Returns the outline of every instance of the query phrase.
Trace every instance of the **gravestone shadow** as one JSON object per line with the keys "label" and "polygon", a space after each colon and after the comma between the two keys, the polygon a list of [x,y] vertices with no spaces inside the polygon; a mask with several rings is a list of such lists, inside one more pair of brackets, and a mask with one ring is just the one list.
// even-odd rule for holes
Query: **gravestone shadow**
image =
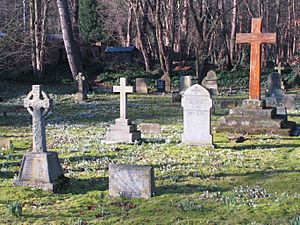
{"label": "gravestone shadow", "polygon": [[225,188],[213,186],[207,186],[191,184],[184,184],[180,185],[175,183],[174,184],[159,186],[155,187],[155,195],[158,196],[168,194],[191,194],[205,191],[214,192],[225,192],[230,190],[229,188]]}
{"label": "gravestone shadow", "polygon": [[69,184],[61,190],[60,189],[59,193],[64,194],[70,193],[73,194],[85,194],[91,191],[104,191],[108,190],[108,177],[101,177],[97,178],[79,179],[73,178],[69,178]]}

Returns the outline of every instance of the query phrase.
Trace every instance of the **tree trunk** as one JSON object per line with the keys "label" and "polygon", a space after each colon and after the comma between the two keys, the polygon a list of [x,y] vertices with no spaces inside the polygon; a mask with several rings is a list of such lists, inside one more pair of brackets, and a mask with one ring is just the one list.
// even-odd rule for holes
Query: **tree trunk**
{"label": "tree trunk", "polygon": [[129,3],[128,10],[127,25],[127,35],[126,46],[130,46],[132,38],[131,34],[132,32],[132,15],[133,7],[130,1]]}
{"label": "tree trunk", "polygon": [[236,27],[237,11],[237,0],[233,0],[232,3],[232,16],[231,25],[230,42],[230,57],[232,63],[234,60],[234,55],[235,43]]}
{"label": "tree trunk", "polygon": [[79,52],[74,39],[71,23],[70,17],[67,0],[57,0],[57,3],[59,14],[61,24],[61,28],[65,47],[69,64],[72,74],[74,80],[79,72],[83,72],[83,68],[82,63],[79,57]]}
{"label": "tree trunk", "polygon": [[35,42],[35,15],[34,4],[34,0],[30,0],[29,4],[30,14],[30,32],[31,56],[31,61],[33,73],[34,78],[35,77],[37,76],[36,63],[36,59]]}

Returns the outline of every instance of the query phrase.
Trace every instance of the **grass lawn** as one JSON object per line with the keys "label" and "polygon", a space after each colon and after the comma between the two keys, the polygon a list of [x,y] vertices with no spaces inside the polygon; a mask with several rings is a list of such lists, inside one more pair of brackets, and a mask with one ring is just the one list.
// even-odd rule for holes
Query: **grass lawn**
{"label": "grass lawn", "polygon": [[[10,84],[2,84],[1,96],[11,104],[1,104],[0,109],[8,106],[9,112],[6,119],[0,114],[0,139],[9,139],[13,141],[14,149],[0,152],[0,224],[156,224],[300,224],[300,144],[299,137],[286,137],[261,135],[252,137],[243,143],[230,142],[226,133],[213,133],[214,137],[215,149],[181,145],[182,125],[182,109],[179,103],[173,104],[170,96],[142,95],[129,95],[129,116],[135,123],[148,122],[160,123],[162,127],[161,135],[144,135],[142,142],[131,145],[127,144],[109,145],[102,144],[106,129],[119,115],[119,96],[99,91],[89,94],[87,102],[80,104],[74,103],[75,87],[55,86],[46,86],[45,90],[54,100],[55,106],[47,118],[47,142],[48,150],[58,152],[66,175],[70,180],[69,186],[54,194],[26,187],[13,187],[12,182],[18,172],[23,154],[31,149],[31,116],[22,106],[22,100],[31,89],[29,85],[17,86]],[[155,169],[155,178],[156,192],[154,197],[148,200],[119,198],[109,198],[108,193],[108,165],[113,162],[130,164],[153,165]],[[19,218],[13,215],[8,208],[14,202],[19,202],[23,209],[23,215]],[[213,126],[219,116],[224,114],[224,109],[217,108],[212,118]],[[300,123],[300,111],[293,111],[289,119]]]}

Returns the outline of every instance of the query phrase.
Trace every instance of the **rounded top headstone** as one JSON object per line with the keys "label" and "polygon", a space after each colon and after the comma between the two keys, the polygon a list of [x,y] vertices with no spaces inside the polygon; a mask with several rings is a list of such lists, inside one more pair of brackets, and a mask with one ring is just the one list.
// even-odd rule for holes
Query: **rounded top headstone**
{"label": "rounded top headstone", "polygon": [[208,71],[206,76],[205,79],[206,80],[218,80],[218,78],[216,74],[213,70],[209,70],[211,71]]}
{"label": "rounded top headstone", "polygon": [[188,96],[192,95],[194,96],[196,95],[204,97],[209,97],[210,99],[210,95],[209,91],[200,85],[199,84],[195,84],[190,87],[184,92],[184,96]]}

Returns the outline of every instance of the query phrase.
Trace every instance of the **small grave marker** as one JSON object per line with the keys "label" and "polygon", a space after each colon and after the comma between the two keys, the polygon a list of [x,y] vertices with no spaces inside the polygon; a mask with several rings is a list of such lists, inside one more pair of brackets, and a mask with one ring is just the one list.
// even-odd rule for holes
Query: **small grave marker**
{"label": "small grave marker", "polygon": [[0,150],[12,150],[13,146],[12,148],[12,141],[10,140],[0,140]]}
{"label": "small grave marker", "polygon": [[161,93],[164,92],[165,92],[165,81],[160,79],[158,80],[157,81],[157,92]]}
{"label": "small grave marker", "polygon": [[83,101],[87,99],[87,96],[85,92],[84,94],[83,82],[85,79],[85,75],[84,77],[82,73],[78,73],[78,76],[77,74],[76,79],[78,83],[78,91],[75,96],[75,101],[79,102]]}
{"label": "small grave marker", "polygon": [[113,197],[117,197],[140,198],[145,198],[147,199],[154,195],[154,174],[153,167],[151,166],[129,165],[111,164],[109,166],[109,195]]}
{"label": "small grave marker", "polygon": [[142,133],[153,134],[159,134],[161,132],[161,128],[160,124],[156,123],[141,123],[141,131]]}
{"label": "small grave marker", "polygon": [[148,93],[147,83],[146,82],[145,78],[136,78],[136,92],[139,93],[144,93],[144,94]]}

